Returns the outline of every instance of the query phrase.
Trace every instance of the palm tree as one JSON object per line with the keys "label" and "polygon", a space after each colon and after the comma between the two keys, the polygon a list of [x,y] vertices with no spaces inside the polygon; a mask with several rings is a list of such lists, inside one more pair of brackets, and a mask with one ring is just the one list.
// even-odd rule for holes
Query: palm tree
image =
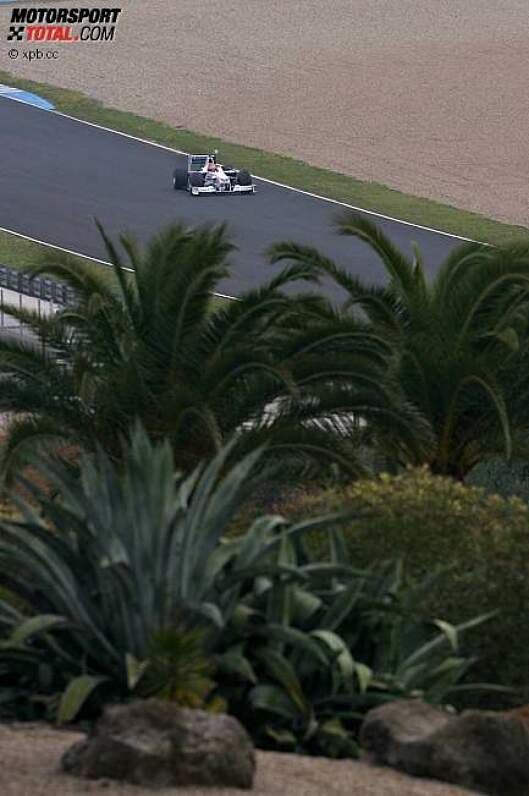
{"label": "palm tree", "polygon": [[121,442],[132,420],[140,419],[151,439],[168,438],[179,469],[190,470],[198,461],[215,453],[235,434],[237,455],[267,443],[270,452],[319,462],[339,461],[345,469],[357,471],[360,467],[352,441],[360,417],[368,417],[375,428],[399,449],[414,450],[417,446],[417,416],[390,382],[395,353],[390,345],[353,318],[341,319],[315,294],[287,296],[283,288],[301,280],[317,282],[317,275],[301,264],[287,267],[260,289],[247,292],[239,300],[212,304],[211,295],[228,273],[227,258],[233,248],[224,227],[191,230],[176,224],[159,233],[142,252],[130,237],[119,238],[129,264],[99,226],[113,270],[80,263],[65,255],[49,255],[32,273],[48,273],[70,284],[77,296],[76,307],[64,309],[51,319],[13,307],[7,311],[30,326],[34,340],[0,339],[0,410],[14,416],[5,444],[4,466],[16,468],[35,445],[91,450],[98,444],[115,457],[120,457]]}
{"label": "palm tree", "polygon": [[405,395],[420,411],[434,433],[435,446],[423,457],[433,471],[462,479],[482,458],[502,452],[509,457],[514,446],[523,449],[529,424],[527,411],[528,379],[529,242],[525,241],[494,248],[478,243],[465,243],[452,251],[432,279],[428,278],[421,252],[414,246],[414,257],[410,258],[397,249],[379,227],[360,215],[348,212],[337,219],[339,233],[358,238],[367,243],[378,255],[389,279],[384,287],[368,285],[310,247],[283,242],[272,247],[271,258],[274,263],[287,260],[331,276],[344,290],[347,297],[340,309],[345,315],[366,318],[373,333],[381,336],[399,351],[398,380]]}

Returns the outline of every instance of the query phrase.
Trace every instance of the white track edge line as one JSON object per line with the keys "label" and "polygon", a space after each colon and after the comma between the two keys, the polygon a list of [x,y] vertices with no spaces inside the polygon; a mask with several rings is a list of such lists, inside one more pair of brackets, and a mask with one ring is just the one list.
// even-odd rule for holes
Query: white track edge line
{"label": "white track edge line", "polygon": [[[50,243],[4,227],[0,227],[0,232],[4,232],[10,234],[37,244],[41,245],[92,261],[99,264],[109,267],[112,265],[110,262],[100,259]],[[237,301],[239,300],[238,298],[230,295],[211,291],[211,295],[220,298]],[[124,267],[125,271],[132,273],[134,269]]]}
{"label": "white track edge line", "polygon": [[[370,210],[317,194],[253,174],[257,180],[319,200],[330,203],[403,225],[470,243],[483,243],[483,242],[430,227],[411,222]],[[54,114],[101,130],[168,151],[187,156],[190,153],[130,134],[72,116],[56,110],[51,110]],[[343,175],[347,179],[349,175]]]}
{"label": "white track edge line", "polygon": [[[146,139],[127,133],[92,122],[75,117],[57,110],[52,110],[47,112],[89,126],[142,143],[182,155],[188,155],[189,153]],[[44,109],[36,108],[39,110],[46,110]]]}

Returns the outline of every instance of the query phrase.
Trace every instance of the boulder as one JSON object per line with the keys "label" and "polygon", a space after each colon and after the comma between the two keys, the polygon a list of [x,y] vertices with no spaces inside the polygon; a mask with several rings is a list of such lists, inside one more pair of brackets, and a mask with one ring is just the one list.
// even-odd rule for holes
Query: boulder
{"label": "boulder", "polygon": [[255,769],[255,756],[252,743],[247,733],[237,720],[227,715],[178,708],[170,703],[152,699],[118,706],[107,707],[91,736],[68,749],[62,759],[63,770],[70,774],[91,779],[106,779],[119,780],[153,788],[195,785],[251,789],[253,784]]}
{"label": "boulder", "polygon": [[450,719],[450,715],[419,700],[399,700],[387,703],[368,712],[362,724],[360,732],[360,742],[362,746],[369,754],[373,762],[384,765],[394,766],[399,758],[401,746],[421,740],[429,735],[445,726]]}
{"label": "boulder", "polygon": [[445,781],[495,796],[529,796],[529,734],[523,721],[515,715],[478,711],[467,711],[459,716],[451,716],[419,702],[403,701],[382,706],[368,713],[361,730],[360,741],[376,762],[392,766],[408,774]]}
{"label": "boulder", "polygon": [[430,776],[459,784],[497,796],[529,796],[529,735],[524,724],[519,718],[495,712],[468,711],[453,720],[443,729],[433,734],[428,740],[432,763]]}

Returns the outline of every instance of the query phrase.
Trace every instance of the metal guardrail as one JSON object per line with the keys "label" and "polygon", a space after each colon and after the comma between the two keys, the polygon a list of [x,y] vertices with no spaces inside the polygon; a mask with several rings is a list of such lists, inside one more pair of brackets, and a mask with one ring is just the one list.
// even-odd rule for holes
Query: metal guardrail
{"label": "metal guardrail", "polygon": [[5,288],[33,298],[39,299],[63,306],[70,306],[75,304],[75,292],[71,287],[64,283],[45,277],[36,277],[32,278],[21,270],[6,265],[0,264],[0,288]]}

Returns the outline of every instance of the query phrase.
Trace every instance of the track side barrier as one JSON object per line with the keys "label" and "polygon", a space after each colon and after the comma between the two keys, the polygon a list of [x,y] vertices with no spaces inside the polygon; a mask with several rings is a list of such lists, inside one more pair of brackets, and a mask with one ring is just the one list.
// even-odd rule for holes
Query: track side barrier
{"label": "track side barrier", "polygon": [[33,278],[22,270],[5,265],[0,264],[0,287],[34,298],[39,299],[63,306],[71,306],[75,304],[75,291],[65,283],[41,276]]}

